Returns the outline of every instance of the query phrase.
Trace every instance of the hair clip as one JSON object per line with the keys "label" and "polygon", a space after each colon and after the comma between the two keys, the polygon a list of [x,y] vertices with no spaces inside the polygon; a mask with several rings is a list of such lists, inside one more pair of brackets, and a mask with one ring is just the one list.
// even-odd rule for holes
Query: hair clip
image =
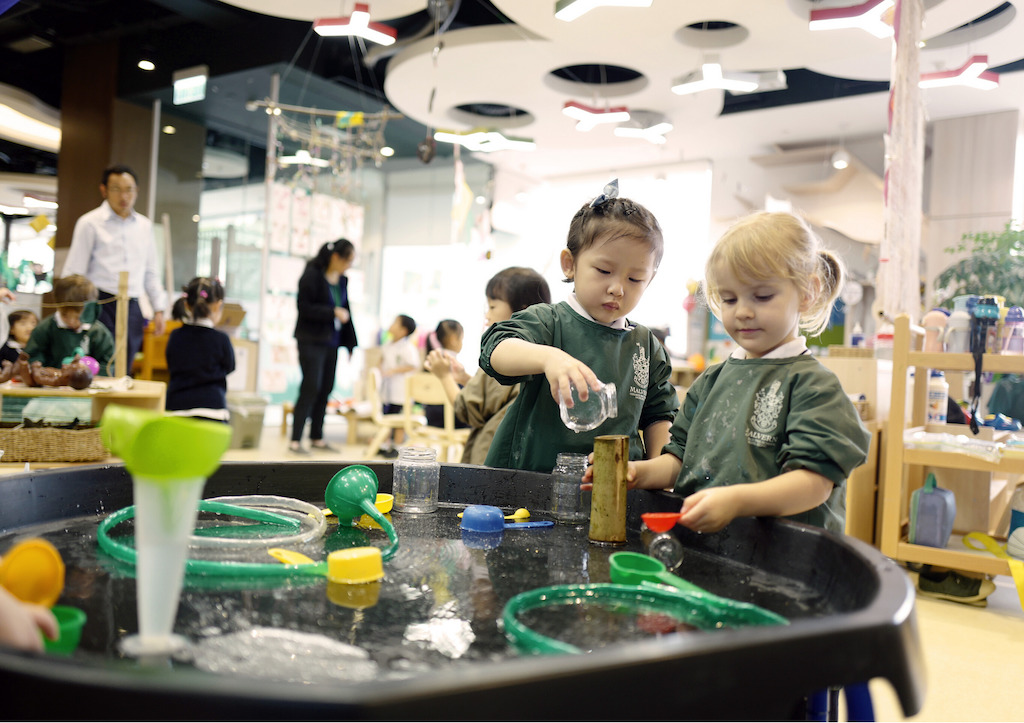
{"label": "hair clip", "polygon": [[208,299],[209,297],[208,292],[204,289],[202,289],[198,291],[198,295],[204,299]]}
{"label": "hair clip", "polygon": [[610,200],[618,197],[619,193],[618,179],[616,178],[604,186],[602,193],[595,198],[590,204],[590,208],[595,208],[600,206]]}

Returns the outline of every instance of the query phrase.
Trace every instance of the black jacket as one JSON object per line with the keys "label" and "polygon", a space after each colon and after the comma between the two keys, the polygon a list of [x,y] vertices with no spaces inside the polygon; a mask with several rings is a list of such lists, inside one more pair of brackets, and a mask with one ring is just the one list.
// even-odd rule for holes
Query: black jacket
{"label": "black jacket", "polygon": [[[322,270],[311,264],[307,264],[298,285],[297,304],[298,315],[294,333],[294,338],[301,343],[329,344],[334,328],[334,301],[331,295],[329,285]],[[351,318],[340,329],[340,346],[344,347],[351,353],[357,343],[356,333]],[[347,277],[341,276],[338,282],[345,293],[344,307],[351,312],[347,296]]]}

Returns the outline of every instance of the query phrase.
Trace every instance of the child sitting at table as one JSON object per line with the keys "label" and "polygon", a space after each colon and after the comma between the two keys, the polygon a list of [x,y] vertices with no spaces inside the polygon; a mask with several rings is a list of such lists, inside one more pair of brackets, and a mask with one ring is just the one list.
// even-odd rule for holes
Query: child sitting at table
{"label": "child sitting at table", "polygon": [[[816,336],[826,327],[844,279],[840,260],[824,248],[805,222],[792,214],[761,212],[738,221],[718,240],[706,264],[706,295],[710,307],[739,347],[722,363],[708,368],[690,387],[671,428],[671,438],[659,457],[628,463],[627,486],[650,489],[671,489],[684,496],[679,523],[699,533],[717,532],[739,516],[780,516],[843,533],[845,518],[845,479],[866,458],[870,437],[836,376],[811,355],[801,330]],[[582,478],[589,484],[594,470],[591,466]]]}
{"label": "child sitting at table", "polygon": [[113,334],[99,321],[95,302],[98,296],[97,287],[84,276],[78,274],[55,279],[53,291],[57,310],[37,325],[32,332],[25,349],[30,362],[40,361],[43,367],[61,368],[64,361],[78,353],[82,356],[90,356],[96,360],[100,367],[99,375],[108,377],[107,368],[114,355],[115,348]]}

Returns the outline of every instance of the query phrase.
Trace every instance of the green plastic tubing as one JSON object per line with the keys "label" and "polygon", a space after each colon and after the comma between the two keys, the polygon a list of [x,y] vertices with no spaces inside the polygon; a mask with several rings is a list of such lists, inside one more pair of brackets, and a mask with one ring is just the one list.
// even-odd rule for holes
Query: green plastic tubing
{"label": "green plastic tubing", "polygon": [[503,623],[506,635],[518,649],[535,654],[579,654],[587,652],[572,644],[560,641],[537,632],[523,624],[518,618],[520,613],[542,607],[581,604],[589,602],[611,602],[636,610],[648,610],[666,613],[704,630],[711,630],[723,625],[730,627],[745,627],[753,625],[787,625],[785,618],[750,604],[726,600],[733,605],[721,605],[722,597],[713,602],[700,593],[674,589],[655,584],[625,585],[610,583],[591,584],[561,585],[539,588],[516,595],[506,604],[503,613]]}

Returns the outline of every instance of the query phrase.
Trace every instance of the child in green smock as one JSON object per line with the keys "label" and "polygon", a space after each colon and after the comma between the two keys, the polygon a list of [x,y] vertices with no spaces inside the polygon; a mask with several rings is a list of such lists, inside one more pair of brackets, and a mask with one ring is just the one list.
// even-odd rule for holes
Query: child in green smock
{"label": "child in green smock", "polygon": [[[550,472],[559,452],[591,452],[596,435],[629,435],[631,460],[656,455],[668,439],[668,431],[679,401],[670,379],[672,361],[650,329],[626,319],[652,281],[663,254],[663,239],[659,223],[647,209],[631,200],[617,198],[617,184],[609,184],[605,192],[577,212],[570,225],[566,248],[561,251],[561,267],[567,281],[574,283],[574,292],[566,303],[536,304],[488,328],[481,341],[480,368],[503,385],[520,384],[520,391],[498,428],[487,455],[486,465]],[[574,386],[584,400],[588,389],[599,390],[603,381],[616,384],[618,414],[587,433],[571,431],[561,422],[558,406],[559,394],[568,399]]]}
{"label": "child in green smock", "polygon": [[[699,533],[719,531],[738,516],[782,516],[843,533],[845,481],[850,472],[865,461],[870,437],[836,377],[809,353],[801,329],[813,335],[824,330],[843,282],[843,264],[825,249],[804,221],[788,213],[755,213],[732,226],[716,244],[706,264],[706,293],[709,305],[739,347],[726,361],[708,369],[691,386],[671,428],[671,439],[657,459],[629,463],[628,486],[648,489],[671,488],[685,497],[679,522]],[[590,482],[591,468],[583,478]]]}

